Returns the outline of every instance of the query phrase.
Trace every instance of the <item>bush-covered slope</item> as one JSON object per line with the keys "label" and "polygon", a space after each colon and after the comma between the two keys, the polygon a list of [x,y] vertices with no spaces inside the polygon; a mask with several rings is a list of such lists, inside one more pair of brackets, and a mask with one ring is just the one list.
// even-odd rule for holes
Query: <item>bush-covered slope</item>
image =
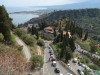
{"label": "bush-covered slope", "polygon": [[94,36],[94,33],[96,35],[100,35],[99,31],[100,33],[100,9],[93,8],[95,9],[84,9],[70,10],[55,11],[54,12],[44,15],[43,15],[38,18],[32,19],[28,22],[31,23],[37,23],[43,20],[50,22],[49,23],[54,20],[57,19],[61,18],[64,17],[62,18],[66,17],[75,21],[76,25],[81,26],[84,30],[85,31],[89,31],[87,32],[92,33],[90,34]]}

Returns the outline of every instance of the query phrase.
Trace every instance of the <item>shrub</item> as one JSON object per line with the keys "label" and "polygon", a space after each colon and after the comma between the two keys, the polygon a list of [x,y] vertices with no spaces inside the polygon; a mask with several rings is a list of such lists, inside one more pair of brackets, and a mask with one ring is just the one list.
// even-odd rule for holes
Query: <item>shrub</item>
{"label": "shrub", "polygon": [[30,36],[26,34],[27,35],[23,35],[22,38],[24,42],[28,45],[33,46],[35,42],[35,40],[33,36]]}
{"label": "shrub", "polygon": [[15,34],[19,36],[20,37],[24,35],[24,34],[28,34],[27,33],[24,29],[20,28],[14,30]]}
{"label": "shrub", "polygon": [[43,65],[43,60],[42,56],[38,55],[33,55],[31,59],[32,60],[32,64],[31,68],[34,69],[38,67],[42,67]]}
{"label": "shrub", "polygon": [[41,39],[40,38],[37,42],[38,45],[44,47],[45,45],[44,41]]}
{"label": "shrub", "polygon": [[2,33],[0,33],[0,41],[3,41],[4,37]]}
{"label": "shrub", "polygon": [[96,65],[88,65],[91,69],[98,70],[100,70],[100,68]]}
{"label": "shrub", "polygon": [[15,44],[15,40],[16,36],[13,34],[11,34],[11,39],[9,43],[10,44],[12,45]]}

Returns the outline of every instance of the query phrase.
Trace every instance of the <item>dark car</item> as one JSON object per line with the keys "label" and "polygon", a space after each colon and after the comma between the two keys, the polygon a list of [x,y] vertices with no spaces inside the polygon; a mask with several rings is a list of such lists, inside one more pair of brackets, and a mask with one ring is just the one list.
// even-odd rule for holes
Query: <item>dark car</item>
{"label": "dark car", "polygon": [[52,53],[52,50],[49,50],[49,53]]}
{"label": "dark car", "polygon": [[54,72],[55,70],[55,73],[60,73],[60,70],[57,68],[55,68]]}
{"label": "dark car", "polygon": [[84,75],[84,72],[78,69],[79,70],[77,70],[80,75]]}
{"label": "dark car", "polygon": [[50,53],[50,56],[54,54],[52,53]]}
{"label": "dark car", "polygon": [[78,69],[79,70],[77,70],[79,74],[80,72],[82,71]]}
{"label": "dark car", "polygon": [[77,63],[79,64],[77,65],[82,66],[82,63],[80,62]]}
{"label": "dark car", "polygon": [[50,47],[47,48],[50,49]]}

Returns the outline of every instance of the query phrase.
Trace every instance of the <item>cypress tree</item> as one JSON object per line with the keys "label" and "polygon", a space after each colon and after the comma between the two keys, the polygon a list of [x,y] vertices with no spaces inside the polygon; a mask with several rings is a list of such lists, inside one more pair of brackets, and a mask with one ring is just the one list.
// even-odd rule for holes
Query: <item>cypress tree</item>
{"label": "cypress tree", "polygon": [[57,35],[55,27],[54,30],[54,37],[58,36]]}
{"label": "cypress tree", "polygon": [[4,36],[5,43],[6,42],[10,42],[11,40],[11,35],[10,31],[12,27],[12,24],[11,19],[10,19],[8,14],[4,6],[0,6],[0,31]]}
{"label": "cypress tree", "polygon": [[73,53],[76,48],[75,45],[73,38],[69,38],[69,44],[72,51]]}
{"label": "cypress tree", "polygon": [[87,31],[84,37],[83,41],[87,40],[88,36],[88,32]]}
{"label": "cypress tree", "polygon": [[33,36],[36,32],[36,29],[33,25],[32,27],[32,34]]}

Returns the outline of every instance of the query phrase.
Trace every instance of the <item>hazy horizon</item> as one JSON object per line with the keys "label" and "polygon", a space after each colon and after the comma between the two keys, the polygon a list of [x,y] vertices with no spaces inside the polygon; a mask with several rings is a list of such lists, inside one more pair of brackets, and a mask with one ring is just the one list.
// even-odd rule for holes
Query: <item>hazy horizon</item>
{"label": "hazy horizon", "polygon": [[74,5],[75,6],[79,5],[80,8],[85,8],[83,7],[87,8],[85,7],[89,8],[90,7],[91,8],[92,7],[96,8],[94,7],[99,8],[100,8],[100,0],[38,0],[40,1],[34,0],[16,0],[18,1],[12,0],[0,0],[0,5],[4,5],[6,7],[52,7],[59,6],[57,7],[62,6],[70,6],[71,9],[72,7],[75,8],[77,8],[72,6]]}

